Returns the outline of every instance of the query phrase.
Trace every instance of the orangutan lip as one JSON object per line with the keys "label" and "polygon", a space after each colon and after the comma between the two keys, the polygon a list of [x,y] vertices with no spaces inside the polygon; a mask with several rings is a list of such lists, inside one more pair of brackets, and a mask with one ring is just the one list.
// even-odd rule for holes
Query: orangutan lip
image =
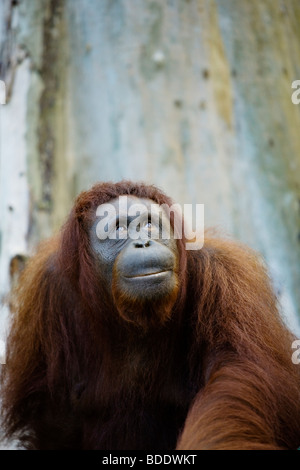
{"label": "orangutan lip", "polygon": [[125,278],[130,279],[144,278],[151,277],[159,277],[164,274],[169,272],[172,270],[168,269],[170,270],[165,270],[152,273],[141,274],[132,276],[124,276]]}

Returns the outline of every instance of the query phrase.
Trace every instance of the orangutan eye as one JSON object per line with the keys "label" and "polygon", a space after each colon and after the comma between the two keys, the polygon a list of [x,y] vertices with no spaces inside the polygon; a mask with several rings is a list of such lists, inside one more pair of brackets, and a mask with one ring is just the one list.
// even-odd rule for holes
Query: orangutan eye
{"label": "orangutan eye", "polygon": [[115,235],[116,239],[126,239],[128,234],[128,226],[123,223],[118,223],[116,224]]}
{"label": "orangutan eye", "polygon": [[127,231],[127,227],[123,225],[117,225],[116,227],[116,231],[121,232]]}

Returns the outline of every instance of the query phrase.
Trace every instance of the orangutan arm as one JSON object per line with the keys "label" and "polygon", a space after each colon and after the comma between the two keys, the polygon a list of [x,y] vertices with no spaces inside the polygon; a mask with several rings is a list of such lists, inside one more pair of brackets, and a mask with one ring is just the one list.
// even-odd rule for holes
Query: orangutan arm
{"label": "orangutan arm", "polygon": [[300,392],[299,369],[291,362],[291,345],[294,338],[283,323],[278,312],[276,299],[264,266],[253,252],[235,243],[208,239],[198,258],[199,276],[197,337],[206,339],[206,359],[204,363],[204,386],[197,395],[189,411],[185,425],[177,445],[178,449],[263,449],[296,448],[300,445]]}

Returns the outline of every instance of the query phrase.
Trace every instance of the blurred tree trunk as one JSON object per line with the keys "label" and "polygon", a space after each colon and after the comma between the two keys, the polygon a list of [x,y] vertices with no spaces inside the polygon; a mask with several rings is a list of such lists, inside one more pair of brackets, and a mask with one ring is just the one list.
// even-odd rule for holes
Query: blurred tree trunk
{"label": "blurred tree trunk", "polygon": [[1,107],[0,225],[0,294],[2,301],[2,319],[5,319],[4,299],[17,270],[39,241],[55,232],[64,220],[77,193],[97,181],[131,178],[157,184],[180,203],[204,203],[206,225],[216,225],[260,251],[266,259],[290,325],[299,332],[300,294],[300,107],[291,103],[292,81],[300,78],[300,0],[190,0],[153,1],[149,0],[0,0],[1,77],[7,88],[7,104]]}

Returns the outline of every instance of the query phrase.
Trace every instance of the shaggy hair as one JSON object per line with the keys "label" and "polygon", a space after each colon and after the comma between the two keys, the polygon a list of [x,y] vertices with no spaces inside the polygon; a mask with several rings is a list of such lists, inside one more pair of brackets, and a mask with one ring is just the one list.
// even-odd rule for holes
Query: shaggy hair
{"label": "shaggy hair", "polygon": [[17,437],[25,448],[37,449],[296,449],[300,444],[300,368],[291,362],[291,345],[294,338],[281,319],[266,269],[256,254],[241,244],[206,234],[203,248],[197,251],[185,251],[185,240],[177,240],[178,254],[178,280],[175,303],[167,321],[160,321],[164,305],[157,306],[151,326],[142,328],[120,315],[120,306],[101,280],[90,245],[88,233],[97,207],[121,195],[131,195],[152,200],[156,203],[172,205],[172,201],[156,187],[125,181],[118,183],[100,183],[79,196],[59,236],[41,245],[36,255],[30,260],[12,297],[13,313],[7,348],[7,364],[3,366],[1,379],[3,425],[7,437]]}

